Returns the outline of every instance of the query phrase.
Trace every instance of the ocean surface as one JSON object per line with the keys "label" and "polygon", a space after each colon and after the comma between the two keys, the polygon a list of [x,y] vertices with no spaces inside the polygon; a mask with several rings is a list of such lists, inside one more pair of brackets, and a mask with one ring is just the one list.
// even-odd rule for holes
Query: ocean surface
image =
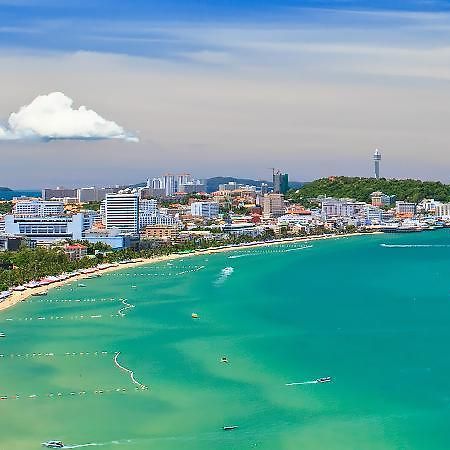
{"label": "ocean surface", "polygon": [[16,197],[26,196],[27,197],[41,197],[41,191],[19,190],[14,190],[10,191],[0,191],[0,200],[10,200]]}
{"label": "ocean surface", "polygon": [[[70,448],[99,447],[103,449],[146,450],[301,450],[448,450],[450,446],[450,305],[449,288],[450,230],[432,232],[355,237],[243,250],[213,255],[204,255],[112,273],[97,279],[83,281],[85,288],[73,283],[0,314],[0,331],[7,333],[0,343],[0,394],[8,398],[0,401],[0,449],[5,450],[34,450],[48,439],[60,439]],[[319,384],[312,381],[325,376],[334,377],[331,383]],[[238,425],[234,431],[222,431],[223,426]],[[116,366],[115,361],[133,373],[135,384],[130,373]],[[229,363],[219,362],[224,355]]]}

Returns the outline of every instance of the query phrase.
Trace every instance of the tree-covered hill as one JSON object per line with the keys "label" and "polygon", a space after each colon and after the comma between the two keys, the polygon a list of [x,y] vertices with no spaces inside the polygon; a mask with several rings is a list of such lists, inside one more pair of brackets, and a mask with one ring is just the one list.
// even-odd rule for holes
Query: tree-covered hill
{"label": "tree-covered hill", "polygon": [[440,201],[450,201],[450,186],[437,181],[424,181],[408,179],[403,180],[350,177],[331,177],[316,180],[305,185],[299,189],[289,191],[288,197],[293,200],[301,203],[308,199],[317,197],[323,195],[338,198],[352,198],[358,201],[370,202],[370,193],[380,191],[391,196],[395,195],[396,200],[412,201],[416,203],[425,198],[433,198]]}

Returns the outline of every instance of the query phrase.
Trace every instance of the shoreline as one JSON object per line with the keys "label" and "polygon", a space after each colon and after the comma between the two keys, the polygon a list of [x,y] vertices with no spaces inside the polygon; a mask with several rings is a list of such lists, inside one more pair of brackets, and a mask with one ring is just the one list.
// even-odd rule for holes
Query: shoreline
{"label": "shoreline", "polygon": [[[327,235],[307,236],[295,238],[288,238],[265,242],[259,242],[236,245],[225,246],[217,248],[210,248],[202,250],[197,250],[187,253],[175,253],[167,255],[137,260],[123,264],[118,264],[104,269],[94,268],[96,274],[101,274],[124,270],[135,267],[164,262],[196,256],[228,252],[250,248],[254,248],[302,242],[308,242],[320,240],[335,239],[347,237],[364,236],[369,236],[375,234],[380,234],[380,232],[364,233],[357,232],[346,234],[333,234]],[[15,291],[0,304],[0,314],[4,311],[20,303],[37,294],[41,294],[50,290],[73,282],[77,282],[92,277],[92,273],[88,273],[84,274],[80,273],[70,278],[55,282],[50,285],[29,288],[25,291]]]}

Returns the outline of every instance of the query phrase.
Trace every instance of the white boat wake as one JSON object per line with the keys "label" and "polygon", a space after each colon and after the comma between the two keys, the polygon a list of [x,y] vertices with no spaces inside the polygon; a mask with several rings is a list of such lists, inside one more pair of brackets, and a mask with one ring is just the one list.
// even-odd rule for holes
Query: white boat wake
{"label": "white boat wake", "polygon": [[234,271],[234,268],[232,267],[227,267],[223,269],[222,269],[219,277],[215,282],[216,286],[217,285],[224,283],[229,276],[231,276]]}
{"label": "white boat wake", "polygon": [[291,386],[304,385],[312,384],[316,384],[320,383],[316,380],[310,380],[312,381],[296,382],[286,383],[285,386]]}
{"label": "white boat wake", "polygon": [[386,248],[449,248],[450,246],[450,245],[446,244],[389,244],[383,243],[379,246]]}
{"label": "white boat wake", "polygon": [[257,253],[250,253],[246,254],[232,255],[227,258],[231,259],[234,259],[246,257],[251,256],[253,256]]}
{"label": "white boat wake", "polygon": [[113,441],[101,443],[92,443],[80,444],[66,445],[61,448],[66,449],[72,449],[88,447],[97,446],[114,445],[118,445],[127,444],[133,442],[130,440],[125,440],[117,441],[119,440],[115,440]]}
{"label": "white boat wake", "polygon": [[131,381],[141,389],[143,390],[147,390],[148,388],[147,386],[143,384],[136,380],[135,376],[133,371],[123,366],[118,362],[118,358],[121,352],[116,352],[115,356],[114,357],[114,364],[120,369],[128,373],[131,379]]}

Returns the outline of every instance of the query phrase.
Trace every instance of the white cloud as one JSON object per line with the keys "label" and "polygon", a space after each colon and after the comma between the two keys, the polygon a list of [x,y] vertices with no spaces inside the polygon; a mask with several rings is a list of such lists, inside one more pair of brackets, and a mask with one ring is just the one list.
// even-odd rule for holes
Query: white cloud
{"label": "white cloud", "polygon": [[112,121],[106,120],[94,111],[81,106],[77,109],[73,109],[73,100],[60,92],[54,92],[47,95],[41,95],[37,97],[29,104],[20,108],[18,112],[10,114],[6,127],[0,126],[0,140],[24,140],[31,139],[52,140],[61,139],[84,140],[109,139],[119,139],[134,142],[138,142],[137,138],[124,130],[125,129]]}

